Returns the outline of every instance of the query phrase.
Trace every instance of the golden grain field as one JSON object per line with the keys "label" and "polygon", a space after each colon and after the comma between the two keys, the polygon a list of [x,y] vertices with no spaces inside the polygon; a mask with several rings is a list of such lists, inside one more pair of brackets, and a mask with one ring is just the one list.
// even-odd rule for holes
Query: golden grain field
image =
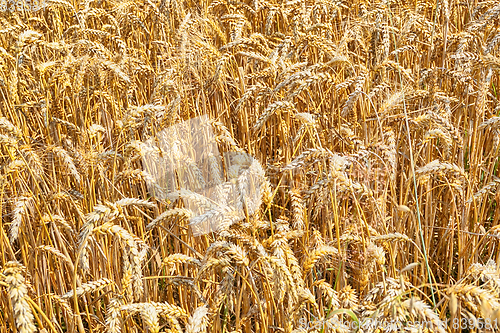
{"label": "golden grain field", "polygon": [[[500,95],[500,5],[497,1],[235,0],[40,0],[1,0],[0,13],[0,332],[151,332],[265,332],[500,332],[500,195]],[[209,119],[202,127],[214,133],[210,144],[240,164],[230,167],[202,148],[200,164],[190,155],[185,132],[172,139],[183,166],[174,170],[165,151],[155,146],[161,134],[191,119]],[[193,222],[215,221],[213,231],[200,234],[193,233]],[[164,174],[173,175],[176,197],[163,193]],[[208,185],[221,201],[217,203],[197,190]],[[182,176],[198,186],[191,191],[180,186]],[[187,200],[194,201],[201,212],[193,211]],[[257,183],[254,199],[248,189]]]}

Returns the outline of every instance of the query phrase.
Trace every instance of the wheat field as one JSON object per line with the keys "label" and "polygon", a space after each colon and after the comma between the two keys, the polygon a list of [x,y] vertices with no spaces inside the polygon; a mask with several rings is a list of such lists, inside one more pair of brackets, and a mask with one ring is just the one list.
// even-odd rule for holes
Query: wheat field
{"label": "wheat field", "polygon": [[[8,1],[0,12],[0,332],[35,332],[240,332],[500,332],[500,215],[498,189],[500,185],[500,98],[498,94],[500,63],[500,4],[496,1],[241,0],[129,0],[42,0],[38,9],[20,1]],[[214,133],[207,143],[216,150],[202,148],[203,135],[194,135],[200,156],[193,158],[186,131],[173,138],[176,161],[184,161],[175,171],[169,154],[156,145],[160,135],[191,119],[207,119],[200,130]],[[195,233],[192,222],[212,222],[209,232]],[[171,175],[172,192],[167,193],[163,185]],[[191,190],[180,186],[182,176],[192,184]]]}

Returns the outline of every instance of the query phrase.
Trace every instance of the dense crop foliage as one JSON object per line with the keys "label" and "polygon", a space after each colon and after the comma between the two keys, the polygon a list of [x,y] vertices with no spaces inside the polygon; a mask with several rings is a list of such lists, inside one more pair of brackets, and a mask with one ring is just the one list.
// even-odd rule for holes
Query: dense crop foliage
{"label": "dense crop foliage", "polygon": [[[40,10],[22,6],[3,8],[0,17],[0,332],[292,332],[355,332],[354,324],[364,323],[363,332],[392,330],[382,320],[414,332],[483,331],[487,323],[500,325],[499,197],[500,101],[498,94],[500,63],[500,5],[495,1],[459,1],[227,0],[215,1],[149,0],[45,0]],[[231,152],[241,166],[218,169],[209,155],[203,167],[191,162],[185,172],[201,183],[219,180],[233,183],[239,205],[247,213],[237,218],[229,204],[215,204],[198,193],[184,190],[182,196],[208,207],[196,220],[216,219],[216,231],[194,236],[189,224],[195,214],[180,200],[155,195],[151,185],[158,179],[143,163],[150,150],[145,142],[163,130],[202,115],[208,118],[220,152]],[[258,211],[245,210],[246,184],[260,182]],[[244,153],[255,157],[256,164],[244,160]]]}

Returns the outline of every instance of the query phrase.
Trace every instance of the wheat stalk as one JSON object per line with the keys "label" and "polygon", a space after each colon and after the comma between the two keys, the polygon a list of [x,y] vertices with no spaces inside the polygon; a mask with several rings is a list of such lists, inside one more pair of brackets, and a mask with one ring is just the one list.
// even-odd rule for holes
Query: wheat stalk
{"label": "wheat stalk", "polygon": [[34,323],[34,317],[31,306],[29,305],[28,298],[29,300],[28,291],[25,279],[22,273],[23,267],[17,262],[10,261],[5,264],[3,268],[4,268],[0,276],[1,280],[7,284],[8,292],[12,304],[14,320],[15,320],[17,330],[22,333],[27,333],[36,332],[37,329]]}

